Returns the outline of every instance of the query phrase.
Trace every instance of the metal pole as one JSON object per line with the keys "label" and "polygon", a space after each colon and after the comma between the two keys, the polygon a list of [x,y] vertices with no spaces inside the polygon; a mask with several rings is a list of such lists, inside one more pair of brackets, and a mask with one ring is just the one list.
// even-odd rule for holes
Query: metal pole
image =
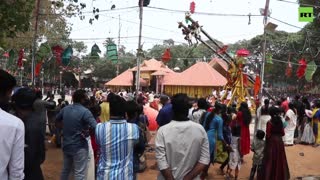
{"label": "metal pole", "polygon": [[261,68],[261,72],[259,73],[261,73],[260,78],[261,76],[261,85],[260,94],[260,98],[261,100],[263,95],[264,79],[264,73],[266,57],[266,49],[267,37],[267,33],[265,29],[265,27],[268,22],[268,18],[269,6],[270,0],[266,0],[266,2],[264,12],[264,22],[263,20],[264,26],[264,36],[263,53]]}
{"label": "metal pole", "polygon": [[21,67],[20,78],[20,85],[23,86],[23,75],[24,67]]}
{"label": "metal pole", "polygon": [[116,72],[116,76],[120,75],[119,74],[119,59],[120,55],[119,51],[120,49],[120,41],[121,27],[121,18],[119,14],[119,25],[118,40],[118,59],[116,67],[117,68]]}
{"label": "metal pole", "polygon": [[59,87],[61,93],[62,90],[62,71],[60,71],[60,80]]}
{"label": "metal pole", "polygon": [[41,84],[42,90],[42,94],[44,94],[44,72],[42,68],[41,72],[42,78],[42,86]]}
{"label": "metal pole", "polygon": [[32,56],[31,69],[32,77],[31,75],[32,80],[31,78],[32,83],[32,87],[34,87],[35,83],[34,81],[35,73],[34,75],[35,63],[35,58],[36,44],[38,29],[39,12],[40,2],[40,0],[37,0],[36,14],[35,25],[34,35],[33,39],[32,50]]}
{"label": "metal pole", "polygon": [[143,1],[145,0],[140,0],[140,4],[139,9],[140,13],[139,17],[140,21],[139,32],[139,39],[138,43],[137,58],[137,65],[136,82],[136,95],[138,98],[137,94],[138,95],[140,87],[140,68],[141,60],[141,56],[143,52],[142,51],[141,41],[142,35],[142,30],[143,14]]}

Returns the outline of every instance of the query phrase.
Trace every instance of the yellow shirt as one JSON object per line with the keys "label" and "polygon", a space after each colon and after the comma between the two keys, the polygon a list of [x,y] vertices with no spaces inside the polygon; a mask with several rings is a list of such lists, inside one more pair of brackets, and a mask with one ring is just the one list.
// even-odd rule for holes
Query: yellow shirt
{"label": "yellow shirt", "polygon": [[104,102],[100,104],[101,109],[101,113],[100,118],[101,122],[105,122],[110,120],[110,109],[109,104],[108,102]]}

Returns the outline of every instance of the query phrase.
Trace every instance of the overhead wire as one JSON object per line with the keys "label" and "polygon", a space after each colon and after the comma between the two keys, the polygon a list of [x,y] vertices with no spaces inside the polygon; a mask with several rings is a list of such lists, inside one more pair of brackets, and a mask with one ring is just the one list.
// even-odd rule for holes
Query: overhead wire
{"label": "overhead wire", "polygon": [[320,6],[311,4],[302,3],[298,2],[294,2],[286,0],[277,0],[277,1],[286,3],[295,4],[306,6],[315,7],[320,8]]}

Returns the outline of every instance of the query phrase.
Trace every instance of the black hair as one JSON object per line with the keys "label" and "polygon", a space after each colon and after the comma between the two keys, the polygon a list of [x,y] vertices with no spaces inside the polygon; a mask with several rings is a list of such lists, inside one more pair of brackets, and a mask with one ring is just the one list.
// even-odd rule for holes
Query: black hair
{"label": "black hair", "polygon": [[[161,95],[160,98],[160,103],[164,105],[169,102],[170,98],[169,97],[165,95]],[[178,95],[177,93],[176,95]]]}
{"label": "black hair", "polygon": [[90,108],[90,110],[96,120],[100,115],[101,113],[101,109],[100,105],[97,104],[93,106]]}
{"label": "black hair", "polygon": [[204,129],[207,130],[208,130],[211,122],[216,115],[217,113],[218,115],[221,111],[222,107],[220,103],[216,102],[215,101],[215,105],[214,108],[207,117],[205,122],[206,122],[204,126]]}
{"label": "black hair", "polygon": [[0,70],[0,96],[3,96],[10,91],[16,86],[16,80],[12,75],[5,71],[1,69]]}
{"label": "black hair", "polygon": [[232,106],[229,106],[227,109],[227,114],[230,114],[235,113],[236,115],[236,108]]}
{"label": "black hair", "polygon": [[36,98],[41,99],[43,98],[42,92],[39,90],[35,90]]}
{"label": "black hair", "polygon": [[138,107],[137,111],[138,109],[138,115],[144,114],[143,113],[143,105],[140,104],[139,103],[137,109]]}
{"label": "black hair", "polygon": [[173,117],[176,121],[184,121],[188,120],[188,114],[190,106],[189,103],[189,98],[186,94],[178,93],[172,97],[172,102],[171,100],[172,105]]}
{"label": "black hair", "polygon": [[296,115],[295,107],[294,104],[290,102],[288,105],[290,110],[291,109]]}
{"label": "black hair", "polygon": [[256,134],[256,138],[260,140],[264,140],[263,139],[265,136],[265,132],[262,130],[257,130]]}
{"label": "black hair", "polygon": [[232,136],[239,137],[240,137],[241,133],[241,127],[238,125],[234,125],[236,126],[233,126],[231,130],[232,134]]}
{"label": "black hair", "polygon": [[128,119],[131,119],[129,120],[136,118],[138,115],[138,104],[134,101],[127,101],[125,105],[125,111],[128,117]]}
{"label": "black hair", "polygon": [[123,98],[118,95],[117,95],[113,93],[109,93],[108,97],[107,98],[108,103],[109,101],[110,107],[110,116],[114,116],[125,117],[125,109],[124,109],[126,102]]}
{"label": "black hair", "polygon": [[248,126],[250,125],[248,124],[250,124],[252,120],[252,116],[250,111],[248,107],[248,104],[246,102],[242,102],[240,105],[239,111],[241,111],[243,116],[244,124]]}
{"label": "black hair", "polygon": [[268,115],[269,113],[269,99],[265,99],[264,101],[264,105],[261,109],[261,115]]}
{"label": "black hair", "polygon": [[28,88],[20,88],[12,97],[12,101],[16,107],[18,107],[22,109],[32,109],[34,101],[36,100],[36,95],[34,91],[32,89]]}
{"label": "black hair", "polygon": [[207,110],[208,106],[208,104],[206,100],[207,99],[201,98],[199,100],[198,98],[197,105],[199,109],[202,109]]}
{"label": "black hair", "polygon": [[318,98],[316,101],[315,99],[314,105],[316,108],[320,108],[320,100]]}
{"label": "black hair", "polygon": [[74,103],[81,103],[81,100],[85,99],[87,95],[85,90],[79,89],[81,90],[76,90],[73,95],[72,98]]}

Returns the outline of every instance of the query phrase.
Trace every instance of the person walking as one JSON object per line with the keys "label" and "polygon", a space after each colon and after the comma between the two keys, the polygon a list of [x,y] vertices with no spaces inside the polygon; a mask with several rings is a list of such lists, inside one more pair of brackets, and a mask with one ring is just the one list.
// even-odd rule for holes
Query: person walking
{"label": "person walking", "polygon": [[61,180],[68,180],[70,172],[73,171],[75,180],[84,180],[86,176],[87,167],[88,159],[88,144],[87,137],[89,136],[88,129],[95,130],[97,123],[95,119],[92,114],[86,107],[90,102],[86,91],[82,90],[78,90],[74,92],[72,97],[74,104],[65,107],[58,113],[56,117],[56,121],[63,122],[63,158],[64,162],[63,169],[61,175]]}
{"label": "person walking", "polygon": [[262,164],[262,168],[259,176],[259,173],[257,179],[262,180],[286,180],[290,179],[290,175],[289,170],[284,143],[282,139],[285,133],[282,120],[280,116],[281,110],[273,106],[270,110],[271,120],[267,123],[266,138],[266,142]]}
{"label": "person walking", "polygon": [[285,123],[286,125],[284,130],[285,132],[285,136],[283,138],[284,144],[287,146],[292,146],[294,143],[294,135],[297,124],[297,119],[296,110],[293,103],[289,103],[289,108],[286,113],[285,116]]}
{"label": "person walking", "polygon": [[41,168],[41,164],[45,161],[45,134],[43,134],[43,124],[41,120],[42,117],[33,109],[33,105],[36,99],[36,95],[34,91],[28,88],[21,88],[12,96],[12,101],[14,105],[15,113],[19,118],[21,118],[24,123],[25,127],[25,149],[24,147],[25,160],[24,164],[25,164],[24,170],[25,176],[24,180],[42,180],[44,179]]}
{"label": "person walking", "polygon": [[158,180],[188,179],[199,179],[200,174],[210,162],[209,145],[207,135],[204,129],[200,124],[192,122],[188,118],[189,100],[186,94],[177,94],[173,96],[172,101],[173,119],[167,124],[159,128],[155,141],[156,149],[156,156],[157,162],[160,172],[158,176]]}
{"label": "person walking", "polygon": [[0,147],[0,176],[2,180],[24,180],[24,157],[25,135],[25,128],[22,120],[8,113],[9,109],[9,100],[10,100],[13,88],[16,86],[16,79],[11,75],[4,70],[0,69],[0,141],[2,144]]}
{"label": "person walking", "polygon": [[134,146],[137,142],[139,138],[139,129],[137,125],[132,123],[128,123],[125,117],[125,106],[126,102],[123,98],[111,92],[108,96],[108,101],[110,104],[110,120],[106,122],[98,124],[96,128],[95,134],[96,138],[96,142],[100,148],[100,154],[99,161],[97,169],[97,180],[113,179],[130,180],[134,180],[133,161],[133,154]]}

